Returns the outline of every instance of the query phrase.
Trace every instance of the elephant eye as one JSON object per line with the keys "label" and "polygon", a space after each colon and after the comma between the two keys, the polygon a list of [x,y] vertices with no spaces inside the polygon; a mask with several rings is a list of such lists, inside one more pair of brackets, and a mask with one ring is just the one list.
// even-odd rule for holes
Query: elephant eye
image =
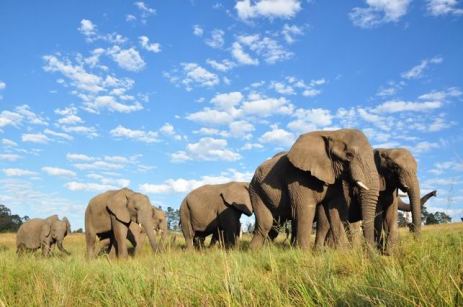
{"label": "elephant eye", "polygon": [[354,155],[353,153],[348,151],[347,153],[346,151],[346,157],[348,161],[350,161],[354,159]]}

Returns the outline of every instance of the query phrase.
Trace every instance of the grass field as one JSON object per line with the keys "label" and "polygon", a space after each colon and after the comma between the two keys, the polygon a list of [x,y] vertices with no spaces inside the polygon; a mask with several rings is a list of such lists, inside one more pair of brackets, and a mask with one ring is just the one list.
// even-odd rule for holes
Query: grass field
{"label": "grass field", "polygon": [[18,259],[15,253],[15,234],[0,234],[0,306],[188,306],[192,305],[211,306],[248,306],[369,305],[402,306],[406,305],[435,306],[463,306],[463,223],[445,225],[424,227],[422,238],[416,242],[405,230],[400,233],[400,244],[394,256],[383,256],[360,249],[337,251],[331,250],[315,253],[286,248],[283,243],[266,247],[258,252],[247,251],[247,237],[242,244],[242,250],[226,252],[216,248],[199,252],[187,252],[182,250],[183,240],[179,240],[164,253],[153,255],[147,244],[137,257],[122,261],[112,260],[104,256],[90,262],[85,259],[85,243],[83,235],[74,234],[66,238],[64,245],[73,255],[61,257],[56,249],[53,257],[45,259],[38,255],[27,255]]}

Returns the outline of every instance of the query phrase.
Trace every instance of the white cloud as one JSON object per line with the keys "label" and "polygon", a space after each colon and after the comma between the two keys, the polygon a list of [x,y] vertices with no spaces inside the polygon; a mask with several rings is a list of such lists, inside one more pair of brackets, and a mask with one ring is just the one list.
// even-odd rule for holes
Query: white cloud
{"label": "white cloud", "polygon": [[411,0],[366,0],[367,7],[355,7],[349,14],[349,16],[355,26],[366,28],[371,28],[379,25],[385,23],[394,22],[398,22],[402,16],[406,15]]}
{"label": "white cloud", "polygon": [[220,62],[219,62],[215,60],[207,59],[206,62],[213,68],[219,71],[225,72],[231,69],[235,66],[235,63],[225,59]]}
{"label": "white cloud", "polygon": [[429,13],[434,16],[451,15],[455,15],[459,16],[463,15],[463,8],[459,7],[457,7],[458,3],[458,0],[428,0],[427,3],[426,7],[428,12]]}
{"label": "white cloud", "polygon": [[69,141],[72,140],[73,140],[73,138],[72,136],[65,133],[59,132],[54,131],[50,129],[45,129],[44,132],[45,134],[50,135],[52,136],[61,138]]}
{"label": "white cloud", "polygon": [[25,123],[35,125],[42,125],[47,126],[48,122],[41,116],[31,111],[29,105],[22,105],[15,108],[14,112],[5,110],[0,113],[0,128],[11,125],[11,126],[18,127]]}
{"label": "white cloud", "polygon": [[407,111],[410,112],[421,112],[438,109],[442,107],[443,103],[440,101],[434,101],[416,102],[408,101],[394,100],[390,100],[392,101],[387,101],[381,104],[375,108],[375,112],[382,113],[394,113]]}
{"label": "white cloud", "polygon": [[66,158],[70,161],[83,161],[87,162],[94,161],[96,158],[88,156],[89,155],[81,154],[71,153],[67,153]]}
{"label": "white cloud", "polygon": [[66,126],[61,128],[66,132],[71,133],[81,134],[84,135],[89,138],[94,138],[98,136],[98,134],[96,130],[97,129],[93,127],[83,126]]}
{"label": "white cloud", "polygon": [[245,151],[246,150],[260,149],[264,146],[258,143],[247,143],[241,147],[241,150]]}
{"label": "white cloud", "polygon": [[1,142],[3,146],[8,147],[15,147],[19,145],[15,142],[9,139],[3,138]]}
{"label": "white cloud", "polygon": [[293,115],[296,119],[288,123],[287,127],[292,130],[300,134],[312,131],[319,130],[332,124],[333,117],[329,110],[319,108],[309,109],[304,109],[300,108],[295,111]]}
{"label": "white cloud", "polygon": [[282,34],[284,38],[288,44],[291,44],[295,42],[295,37],[297,36],[301,36],[305,33],[304,32],[302,28],[295,25],[291,25],[285,24],[282,31]]}
{"label": "white cloud", "polygon": [[236,2],[235,8],[239,17],[244,20],[247,20],[258,17],[275,18],[280,18],[289,19],[293,17],[301,10],[301,6],[300,1],[296,0],[259,0],[255,1],[247,0],[241,0]]}
{"label": "white cloud", "polygon": [[210,38],[205,40],[205,43],[209,46],[213,48],[219,48],[223,47],[224,43],[224,36],[225,32],[222,30],[218,29],[214,29],[211,33],[211,37]]}
{"label": "white cloud", "polygon": [[287,115],[292,113],[293,107],[286,98],[282,97],[278,98],[274,98],[256,97],[256,99],[251,99],[243,103],[242,108],[245,114],[254,115],[260,117],[267,117],[271,115],[278,114],[285,114]]}
{"label": "white cloud", "polygon": [[7,169],[2,169],[2,170],[5,175],[5,176],[12,177],[34,176],[38,175],[36,174],[38,173],[29,170],[17,168],[5,168]]}
{"label": "white cloud", "polygon": [[142,18],[146,18],[145,19],[150,16],[156,14],[156,10],[151,8],[144,3],[145,2],[139,1],[137,2],[134,3],[134,4],[140,11],[142,15]]}
{"label": "white cloud", "polygon": [[135,102],[132,104],[125,104],[117,101],[115,97],[110,95],[104,95],[102,96],[98,96],[86,103],[88,111],[92,111],[96,112],[102,109],[106,109],[110,111],[114,111],[124,113],[130,113],[136,111],[142,110],[143,106],[139,102]]}
{"label": "white cloud", "polygon": [[146,183],[139,186],[139,188],[142,193],[157,194],[182,193],[186,193],[190,191],[206,184],[219,184],[234,181],[248,182],[252,178],[253,174],[252,172],[241,172],[234,169],[228,169],[227,171],[223,172],[219,175],[215,176],[203,176],[198,179],[183,179],[185,178],[169,179],[166,180],[162,183],[158,184],[154,184]]}
{"label": "white cloud", "polygon": [[171,76],[170,74],[166,74],[170,81],[175,84],[181,84],[185,86],[186,90],[191,91],[194,86],[207,87],[212,87],[220,83],[219,77],[215,74],[195,63],[182,63],[181,65],[183,70],[180,76]]}
{"label": "white cloud", "polygon": [[136,21],[137,18],[135,18],[137,17],[131,14],[127,14],[126,16],[126,20],[127,22],[131,22]]}
{"label": "white cloud", "polygon": [[243,120],[238,120],[240,121],[235,121],[229,124],[229,131],[230,136],[237,138],[240,138],[246,140],[252,138],[252,134],[251,134],[255,129],[254,125],[253,125],[247,121]]}
{"label": "white cloud", "polygon": [[266,132],[261,136],[260,140],[262,143],[266,143],[278,146],[290,146],[294,143],[295,139],[295,137],[292,133],[280,128],[279,129],[277,125],[271,125],[271,130],[270,130]]}
{"label": "white cloud", "polygon": [[6,83],[0,80],[0,90],[4,90],[6,87]]}
{"label": "white cloud", "polygon": [[115,137],[132,139],[147,143],[153,143],[158,141],[158,133],[154,131],[135,130],[124,127],[122,125],[118,125],[118,126],[110,131],[110,134]]}
{"label": "white cloud", "polygon": [[432,57],[434,58],[422,60],[421,63],[413,67],[408,71],[405,72],[401,74],[402,77],[406,79],[417,79],[422,77],[424,72],[429,65],[432,64],[438,64],[442,63],[443,59],[440,57]]}
{"label": "white cloud", "polygon": [[86,19],[82,19],[80,23],[80,27],[78,29],[83,35],[88,37],[95,36],[96,34],[96,27],[92,22],[91,20]]}
{"label": "white cloud", "polygon": [[197,122],[210,124],[221,125],[229,123],[233,121],[233,117],[227,112],[223,111],[220,111],[208,108],[204,108],[203,110],[186,115],[186,119]]}
{"label": "white cloud", "polygon": [[20,159],[22,157],[16,154],[4,153],[1,154],[0,155],[0,161],[3,161],[14,162]]}
{"label": "white cloud", "polygon": [[73,191],[81,191],[100,192],[110,190],[120,189],[121,188],[126,187],[130,184],[130,180],[124,179],[111,179],[109,180],[104,180],[100,183],[92,182],[80,182],[74,181],[66,183],[65,186],[68,190]]}
{"label": "white cloud", "polygon": [[232,46],[232,56],[240,63],[246,65],[257,65],[259,64],[259,60],[251,57],[250,55],[243,50],[243,48],[240,43],[236,42],[234,42]]}
{"label": "white cloud", "polygon": [[243,97],[243,95],[239,92],[231,92],[227,93],[224,93],[218,94],[214,97],[211,100],[211,104],[212,103],[217,107],[220,109],[227,110],[231,109],[236,106],[242,101]]}
{"label": "white cloud", "polygon": [[160,44],[158,43],[151,43],[149,42],[149,38],[146,36],[140,36],[139,39],[141,46],[146,50],[154,53],[158,53],[161,51]]}
{"label": "white cloud", "polygon": [[241,159],[241,155],[229,149],[227,141],[223,139],[217,139],[209,137],[205,137],[200,139],[197,143],[192,143],[188,144],[185,151],[180,151],[173,154],[171,156],[173,162],[180,162],[188,160],[217,161],[235,161]]}
{"label": "white cloud", "polygon": [[130,71],[136,72],[140,71],[145,68],[146,64],[142,58],[137,50],[133,47],[128,49],[122,49],[118,46],[114,46],[108,50],[108,53],[119,66],[123,69]]}
{"label": "white cloud", "polygon": [[193,28],[193,33],[195,36],[199,36],[199,37],[203,35],[204,31],[202,27],[199,25],[194,25]]}
{"label": "white cloud", "polygon": [[50,140],[47,136],[41,133],[25,133],[27,134],[22,134],[21,140],[24,142],[39,143],[44,144],[48,143]]}
{"label": "white cloud", "polygon": [[[272,38],[268,37],[262,37],[258,34],[254,35],[244,35],[238,36],[238,42],[239,43],[235,42],[232,47],[232,55],[239,61],[244,64],[252,64],[256,65],[255,60],[245,58],[250,56],[243,52],[242,45],[243,45],[263,58],[265,62],[269,64],[273,64],[277,62],[286,60],[292,57],[293,53],[287,50],[282,46],[278,42]],[[236,57],[235,52],[235,43],[238,51],[242,51],[240,56]],[[251,63],[244,63],[247,61],[251,61]]]}
{"label": "white cloud", "polygon": [[423,141],[416,144],[411,148],[414,153],[418,154],[430,151],[430,150],[441,147],[438,143],[432,143],[427,141]]}
{"label": "white cloud", "polygon": [[76,175],[76,173],[70,170],[56,167],[44,166],[46,167],[42,167],[42,171],[48,174],[48,175],[62,177],[75,177]]}

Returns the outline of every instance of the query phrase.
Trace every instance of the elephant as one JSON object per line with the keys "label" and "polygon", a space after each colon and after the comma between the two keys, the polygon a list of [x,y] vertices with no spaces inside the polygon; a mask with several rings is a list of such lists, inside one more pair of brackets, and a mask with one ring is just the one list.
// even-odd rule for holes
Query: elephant
{"label": "elephant", "polygon": [[[380,190],[375,221],[375,241],[382,251],[388,254],[397,239],[397,219],[398,209],[411,210],[412,214],[412,221],[415,234],[419,235],[421,227],[421,206],[419,182],[417,175],[417,164],[412,154],[406,149],[402,148],[382,149],[374,149],[375,163],[379,174]],[[342,223],[347,224],[349,217],[346,216],[336,217],[328,222],[328,213],[323,211],[323,208],[318,208],[319,221],[317,228],[316,248],[322,247],[325,242],[326,235],[333,225],[341,229],[339,233],[343,236]],[[358,187],[354,187],[344,191],[346,203],[349,207],[358,202],[360,193]],[[399,189],[407,193],[410,201],[410,205],[404,203],[397,194]],[[360,228],[354,225],[349,225],[351,235]],[[423,201],[427,201],[435,193],[430,193],[423,197]],[[340,240],[338,236],[333,234],[334,242]]]}
{"label": "elephant", "polygon": [[[133,247],[133,255],[136,255],[143,245],[146,236],[144,230],[142,226],[136,223],[130,223],[128,232],[127,233],[127,238]],[[152,217],[153,219],[154,231],[161,236],[161,241],[165,241],[168,232],[167,225],[167,218],[164,212],[160,209],[153,206],[154,213]],[[101,248],[99,254],[105,253],[108,254],[113,255],[115,254],[115,250],[112,243],[110,238],[103,239],[100,240],[100,244]]]}
{"label": "elephant", "polygon": [[70,256],[70,253],[62,246],[65,236],[71,233],[71,227],[68,220],[65,216],[61,221],[56,214],[44,219],[37,218],[31,219],[22,224],[18,230],[16,237],[17,254],[19,255],[28,250],[36,250],[41,248],[43,256],[48,256],[55,244],[56,244],[61,252]]}
{"label": "elephant", "polygon": [[[317,231],[320,231],[319,226],[321,228],[323,233],[326,233],[324,244],[332,247],[336,247],[334,238],[329,230],[330,226],[324,208],[320,207],[317,210]],[[350,223],[345,229],[349,232],[350,241],[353,246],[358,246],[360,242],[360,238],[359,234],[361,229],[361,222],[354,223]],[[398,210],[405,212],[411,212],[411,208],[410,204],[406,203],[399,197],[398,200]],[[426,194],[420,198],[420,204],[422,208],[428,200],[432,197],[437,196],[437,191],[435,190]],[[321,248],[321,242],[316,242],[316,248],[319,249]],[[378,201],[378,205],[382,204],[381,197]],[[323,235],[320,235],[321,240],[323,241]]]}
{"label": "elephant", "polygon": [[252,216],[252,210],[249,193],[249,183],[243,182],[230,182],[228,183],[202,186],[190,192],[181,203],[180,210],[180,223],[185,240],[187,249],[198,248],[202,246],[206,236],[213,234],[212,243],[223,240],[224,245],[226,249],[236,246],[240,231],[240,224],[239,219],[243,213],[248,216]]}
{"label": "elephant", "polygon": [[261,247],[274,225],[289,220],[293,220],[297,246],[303,249],[309,248],[312,225],[317,205],[324,204],[337,204],[328,209],[339,216],[339,210],[346,210],[342,205],[344,197],[343,190],[347,187],[355,185],[361,188],[358,210],[361,214],[357,214],[351,219],[359,220],[363,215],[364,225],[364,234],[366,241],[370,246],[374,246],[374,221],[379,191],[379,177],[374,160],[373,150],[366,137],[359,129],[341,129],[333,131],[316,131],[303,134],[298,138],[287,153],[281,153],[262,163],[256,170],[250,184],[251,203],[256,217],[256,226],[250,246],[253,250]]}
{"label": "elephant", "polygon": [[153,218],[156,216],[156,211],[152,206],[147,196],[143,194],[133,191],[127,188],[123,188],[118,190],[112,190],[99,194],[90,200],[85,212],[85,231],[87,250],[87,257],[92,259],[95,255],[95,251],[96,235],[101,240],[110,238],[111,244],[115,246],[117,257],[126,258],[128,254],[126,239],[128,235],[131,223],[140,223],[148,237],[153,252],[158,252],[158,246],[155,239]]}

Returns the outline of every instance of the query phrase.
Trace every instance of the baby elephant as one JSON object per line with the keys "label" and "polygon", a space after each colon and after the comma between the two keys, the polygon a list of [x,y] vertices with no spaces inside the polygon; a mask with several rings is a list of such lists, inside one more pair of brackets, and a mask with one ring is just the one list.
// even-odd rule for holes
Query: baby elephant
{"label": "baby elephant", "polygon": [[240,224],[239,220],[242,213],[251,216],[253,211],[251,205],[249,193],[249,184],[244,182],[230,182],[230,183],[211,185],[205,185],[196,189],[189,193],[183,201],[180,208],[180,222],[183,234],[185,238],[187,248],[190,249],[194,246],[198,247],[202,245],[206,236],[213,234],[213,242],[219,239],[223,240],[224,246],[228,248],[236,245],[240,230]]}
{"label": "baby elephant", "polygon": [[21,225],[17,233],[16,241],[17,249],[17,254],[19,255],[27,250],[36,250],[41,248],[43,256],[48,256],[53,246],[56,244],[61,252],[69,255],[70,253],[64,249],[62,243],[65,236],[71,233],[70,223],[65,216],[61,221],[56,214],[45,219],[41,219],[37,218],[29,220]]}

